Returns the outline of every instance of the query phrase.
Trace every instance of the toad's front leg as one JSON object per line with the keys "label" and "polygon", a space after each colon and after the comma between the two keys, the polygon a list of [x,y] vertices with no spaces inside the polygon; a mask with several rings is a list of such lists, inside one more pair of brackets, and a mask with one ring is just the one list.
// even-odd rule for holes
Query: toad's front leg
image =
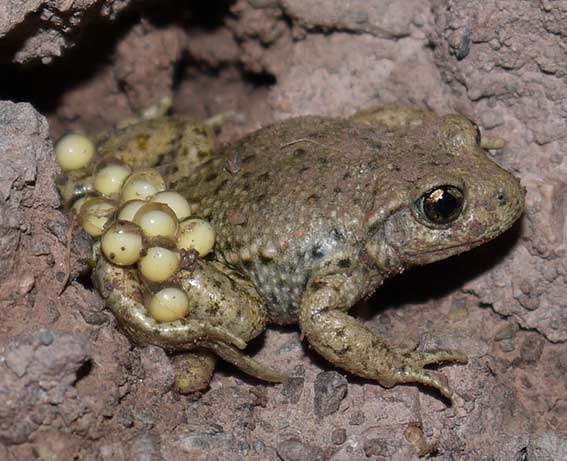
{"label": "toad's front leg", "polygon": [[402,352],[389,347],[360,322],[345,312],[356,302],[364,291],[362,274],[331,274],[311,281],[303,298],[300,313],[300,326],[303,333],[315,350],[332,363],[356,375],[378,381],[382,385],[388,388],[400,383],[419,383],[436,389],[451,400],[452,392],[444,375],[424,368],[423,366],[445,362],[467,363],[466,357],[462,352],[447,350],[438,350],[426,352]]}

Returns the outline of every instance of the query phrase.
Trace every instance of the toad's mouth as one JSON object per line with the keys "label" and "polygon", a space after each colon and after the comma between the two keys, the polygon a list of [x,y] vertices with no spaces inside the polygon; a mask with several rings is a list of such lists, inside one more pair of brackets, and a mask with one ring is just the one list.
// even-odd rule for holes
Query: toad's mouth
{"label": "toad's mouth", "polygon": [[518,206],[509,220],[505,222],[502,226],[495,230],[487,233],[480,238],[463,243],[456,243],[452,245],[442,246],[425,250],[422,248],[418,251],[406,251],[402,249],[401,253],[401,257],[404,262],[409,265],[423,265],[448,258],[455,255],[466,252],[485,243],[493,240],[500,235],[506,232],[519,220],[523,213],[523,206]]}

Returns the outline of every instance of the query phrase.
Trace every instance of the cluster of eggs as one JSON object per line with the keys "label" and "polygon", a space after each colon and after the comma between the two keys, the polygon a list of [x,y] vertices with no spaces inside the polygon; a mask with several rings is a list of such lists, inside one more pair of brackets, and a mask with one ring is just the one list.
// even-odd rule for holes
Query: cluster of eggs
{"label": "cluster of eggs", "polygon": [[190,217],[192,210],[187,200],[177,192],[166,189],[165,181],[155,169],[134,171],[124,162],[115,158],[104,158],[93,166],[96,148],[88,137],[78,134],[68,134],[59,140],[55,147],[56,161],[66,175],[84,176],[83,180],[88,193],[74,202],[71,209],[76,213],[81,227],[94,238],[100,239],[101,252],[111,263],[122,267],[137,266],[138,272],[149,285],[157,288],[150,298],[147,310],[157,322],[168,322],[178,320],[187,315],[189,308],[189,299],[184,291],[167,283],[180,269],[184,252],[196,250],[201,258],[212,250],[215,239],[214,229],[207,221]]}

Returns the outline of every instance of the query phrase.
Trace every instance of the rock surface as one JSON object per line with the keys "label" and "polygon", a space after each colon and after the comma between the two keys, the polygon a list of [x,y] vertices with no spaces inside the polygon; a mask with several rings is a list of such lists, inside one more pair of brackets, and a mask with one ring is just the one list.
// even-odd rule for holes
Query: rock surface
{"label": "rock surface", "polygon": [[38,60],[45,64],[51,63],[53,59],[62,55],[70,47],[76,44],[79,39],[79,33],[88,26],[104,19],[108,21],[116,20],[118,14],[131,3],[131,0],[68,0],[3,0],[0,4],[0,41],[4,42],[8,51],[4,57],[19,63],[25,63]]}
{"label": "rock surface", "polygon": [[[255,460],[320,459],[338,461],[360,459],[510,459],[551,460],[567,458],[567,402],[564,383],[567,370],[567,260],[566,256],[567,142],[566,70],[567,4],[564,0],[534,2],[463,0],[350,0],[248,0],[207,2],[177,2],[0,0],[0,51],[3,64],[0,115],[0,459],[72,459]],[[423,348],[459,348],[469,355],[468,365],[443,368],[457,394],[452,406],[417,387],[401,386],[389,389],[348,376],[335,382],[335,371],[301,344],[297,331],[272,329],[253,348],[258,359],[292,372],[293,380],[281,386],[264,386],[223,365],[204,395],[187,397],[171,393],[172,368],[161,349],[133,347],[117,328],[84,275],[89,243],[60,210],[53,179],[56,175],[51,140],[69,129],[96,133],[166,97],[173,97],[175,111],[204,118],[232,111],[219,136],[225,142],[274,120],[304,113],[347,115],[358,109],[393,102],[464,114],[478,122],[485,137],[506,139],[506,147],[491,154],[520,177],[528,192],[524,221],[494,243],[462,256],[393,279],[355,313],[377,332],[395,342],[420,340]]]}

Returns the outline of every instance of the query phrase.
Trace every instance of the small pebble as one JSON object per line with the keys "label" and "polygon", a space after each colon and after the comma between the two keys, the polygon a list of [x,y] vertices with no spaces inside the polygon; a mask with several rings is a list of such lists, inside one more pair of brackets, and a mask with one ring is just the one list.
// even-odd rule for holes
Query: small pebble
{"label": "small pebble", "polygon": [[331,436],[331,442],[335,445],[341,445],[346,442],[347,437],[346,430],[343,428],[337,428],[332,431]]}
{"label": "small pebble", "polygon": [[334,371],[320,372],[316,378],[314,384],[314,406],[315,414],[320,417],[324,417],[332,414],[338,411],[341,402],[345,397],[347,393],[347,381],[344,376]]}
{"label": "small pebble", "polygon": [[51,345],[55,339],[53,334],[50,330],[43,329],[39,331],[38,337],[39,341],[42,345],[47,346]]}
{"label": "small pebble", "polygon": [[357,410],[352,413],[349,418],[349,424],[354,426],[358,426],[363,424],[365,421],[365,416],[363,412],[359,410]]}
{"label": "small pebble", "polygon": [[291,377],[281,386],[281,393],[285,398],[284,403],[293,404],[298,403],[301,397],[303,390],[305,379],[302,377]]}
{"label": "small pebble", "polygon": [[[387,447],[384,441],[380,440],[382,439],[373,438],[371,439],[366,439],[364,442],[363,447],[366,457],[374,459],[387,459],[382,457],[387,454]],[[380,457],[378,458],[371,458],[373,457]]]}
{"label": "small pebble", "polygon": [[295,438],[290,438],[279,443],[276,449],[279,457],[284,461],[324,461],[324,453],[321,448],[308,445]]}

